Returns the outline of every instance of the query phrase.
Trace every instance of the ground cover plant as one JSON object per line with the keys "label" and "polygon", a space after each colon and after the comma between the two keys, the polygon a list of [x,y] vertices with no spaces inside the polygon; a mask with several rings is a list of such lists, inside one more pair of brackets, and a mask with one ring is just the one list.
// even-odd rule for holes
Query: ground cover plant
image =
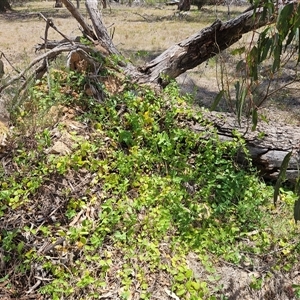
{"label": "ground cover plant", "polygon": [[[293,236],[297,230],[288,220],[280,220],[281,230],[272,227],[279,226],[276,220],[294,201],[293,195],[285,192],[281,209],[272,214],[272,189],[259,180],[254,169],[244,170],[235,161],[236,154],[244,146],[238,136],[234,142],[220,143],[208,123],[209,140],[187,128],[190,122],[206,122],[189,106],[190,99],[181,95],[173,84],[162,94],[157,94],[150,89],[137,87],[126,81],[118,91],[107,90],[108,99],[101,104],[85,93],[85,77],[81,74],[54,69],[50,75],[52,88],[48,91],[46,78],[34,85],[15,116],[18,125],[2,160],[1,173],[1,236],[3,265],[1,271],[3,291],[14,297],[21,297],[24,290],[53,299],[96,299],[103,296],[113,299],[151,299],[155,297],[168,298],[168,294],[181,299],[213,299],[226,294],[215,267],[219,260],[238,265],[245,264],[245,270],[256,269],[256,257],[269,260],[267,269],[262,277],[252,279],[252,289],[261,288],[263,277],[269,278],[279,268],[290,270],[297,261],[299,244]],[[194,268],[195,263],[203,268],[203,274],[199,274]],[[111,84],[114,80],[111,74],[105,74]],[[283,288],[292,288],[291,284]]]}
{"label": "ground cover plant", "polygon": [[[245,149],[243,140],[237,135],[232,142],[220,142],[214,129],[194,106],[192,96],[181,95],[174,81],[162,93],[133,84],[126,77],[116,73],[111,65],[103,62],[100,83],[105,101],[93,99],[87,74],[68,70],[58,62],[49,75],[34,83],[28,91],[20,96],[11,114],[11,121],[14,128],[1,154],[0,224],[1,236],[1,297],[20,298],[75,299],[230,299],[236,294],[242,299],[292,299],[299,296],[299,230],[293,221],[292,206],[297,198],[294,193],[283,189],[276,210],[273,205],[273,188],[262,181],[250,162],[247,169],[241,167],[236,160],[236,154]],[[199,134],[191,129],[195,122],[207,127],[205,133]]]}

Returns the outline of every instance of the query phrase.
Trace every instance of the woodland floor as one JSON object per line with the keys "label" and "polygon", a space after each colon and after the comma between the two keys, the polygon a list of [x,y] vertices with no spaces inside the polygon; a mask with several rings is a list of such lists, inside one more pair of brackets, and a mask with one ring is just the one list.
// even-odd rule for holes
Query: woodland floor
{"label": "woodland floor", "polygon": [[[216,19],[216,15],[224,21],[227,17],[225,7],[218,8],[206,7],[199,12],[194,10],[190,13],[179,15],[175,7],[167,7],[160,5],[154,8],[136,7],[130,7],[112,4],[111,8],[104,11],[104,21],[113,36],[113,40],[117,47],[128,57],[136,63],[141,63],[154,57],[173,44],[185,38],[209,24]],[[65,9],[53,9],[53,2],[37,2],[16,8],[15,12],[0,16],[0,51],[6,56],[2,59],[5,64],[7,74],[15,74],[8,62],[19,71],[37,55],[34,50],[34,46],[40,42],[44,34],[45,26],[44,20],[38,16],[38,12],[42,12],[48,17],[52,17],[55,24],[60,31],[69,36],[81,35],[77,24]],[[289,293],[288,287],[293,283],[300,285],[300,266],[296,266],[291,273],[277,273],[270,281],[266,280],[268,285],[259,291],[250,290],[248,286],[252,277],[262,270],[268,271],[269,263],[264,257],[255,262],[255,268],[251,271],[234,266],[225,262],[216,266],[217,272],[220,276],[219,284],[223,285],[226,296],[230,299],[295,299]],[[218,83],[216,79],[216,59],[211,59],[210,61],[183,75],[178,79],[182,89],[195,95],[195,104],[208,107],[213,101],[219,90]],[[300,102],[299,83],[294,83],[290,89],[285,89],[278,95],[269,100],[268,107],[265,111],[269,118],[273,118],[282,122],[299,124],[300,120]],[[198,276],[206,276],[204,267],[197,262],[191,253],[189,260],[191,267]],[[0,120],[8,122],[8,116],[2,106],[0,114]],[[50,28],[48,39],[60,39],[59,35]],[[233,13],[244,10],[240,7],[232,9]],[[227,105],[223,105],[223,110],[227,109]],[[85,9],[81,11],[86,15]],[[167,297],[158,299],[171,299]],[[288,76],[291,71],[286,71]]]}

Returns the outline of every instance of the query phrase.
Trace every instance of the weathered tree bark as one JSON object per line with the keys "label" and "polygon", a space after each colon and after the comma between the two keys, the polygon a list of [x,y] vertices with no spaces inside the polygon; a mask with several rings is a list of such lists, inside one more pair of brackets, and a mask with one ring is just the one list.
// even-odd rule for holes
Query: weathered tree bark
{"label": "weathered tree bark", "polygon": [[[109,54],[113,54],[120,55],[120,53],[114,45],[109,35],[107,30],[102,21],[101,14],[98,9],[97,5],[97,1],[91,0],[87,0],[86,3],[87,10],[89,14],[93,24],[93,28],[88,24],[86,22],[83,17],[70,0],[61,0],[66,7],[81,26],[83,29],[83,33],[93,41],[98,43],[107,50]],[[93,30],[94,27],[95,33]]]}
{"label": "weathered tree bark", "polygon": [[61,1],[66,7],[72,15],[77,21],[79,23],[83,30],[83,34],[89,37],[94,40],[97,40],[97,38],[91,27],[85,22],[84,18],[76,8],[70,0],[61,0]]}
{"label": "weathered tree bark", "polygon": [[[231,140],[237,137],[237,132],[245,141],[254,166],[260,171],[262,176],[267,179],[276,180],[278,177],[281,165],[284,158],[289,152],[293,153],[292,157],[290,160],[286,174],[286,179],[291,182],[295,182],[295,181],[299,175],[300,151],[300,132],[299,128],[288,125],[275,123],[259,123],[255,131],[251,131],[251,121],[244,119],[241,120],[241,125],[239,125],[236,116],[233,114],[227,113],[211,112],[203,111],[202,113],[205,119],[207,119],[217,131],[220,140]],[[207,127],[195,122],[194,124],[190,125],[191,129],[197,132],[207,132]],[[241,153],[240,162],[244,161],[245,156]]]}
{"label": "weathered tree bark", "polygon": [[111,38],[110,37],[107,30],[102,21],[101,13],[99,11],[97,7],[97,2],[93,0],[86,0],[86,7],[89,14],[90,15],[97,38],[101,46],[105,48],[110,54],[113,54],[120,55],[120,53],[114,45]]}
{"label": "weathered tree bark", "polygon": [[[263,9],[256,9],[255,14],[253,10],[244,13],[234,19],[224,22],[220,20],[215,21],[212,25],[201,30],[197,33],[186,39],[172,46],[156,58],[138,69],[127,63],[124,71],[140,84],[147,83],[157,84],[163,87],[167,85],[171,80],[190,69],[194,68],[208,59],[216,55],[241,39],[242,35],[248,32],[259,28],[273,21],[273,17],[268,18],[262,17]],[[87,25],[78,11],[69,0],[61,0],[67,8],[88,34],[99,41],[102,46],[107,49],[110,54],[120,54],[111,40],[103,23],[95,1],[91,0],[86,0],[86,6],[93,24],[96,34],[92,33],[92,29]]]}

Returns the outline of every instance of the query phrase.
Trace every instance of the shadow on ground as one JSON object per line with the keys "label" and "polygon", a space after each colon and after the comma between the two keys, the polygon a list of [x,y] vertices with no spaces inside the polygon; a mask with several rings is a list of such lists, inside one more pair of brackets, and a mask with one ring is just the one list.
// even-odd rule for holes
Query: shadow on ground
{"label": "shadow on ground", "polygon": [[198,22],[204,18],[206,23],[213,23],[217,19],[224,21],[228,20],[237,16],[240,15],[243,10],[239,10],[233,9],[229,10],[218,10],[218,6],[206,6],[198,10],[193,7],[190,11],[186,12],[180,12],[179,10],[175,10],[171,13],[167,14],[163,16],[159,16],[154,14],[144,14],[146,13],[140,14],[135,12],[133,13],[137,18],[130,21],[131,22],[143,22],[150,23],[154,22],[173,21],[192,22]]}
{"label": "shadow on ground", "polygon": [[53,17],[60,18],[73,18],[70,13],[66,9],[62,8],[52,8],[49,10],[48,8],[47,10],[43,9],[38,11],[30,11],[26,9],[19,11],[13,10],[13,11],[2,14],[0,14],[0,18],[2,18],[10,22],[25,20],[30,20],[38,18],[41,18],[40,13],[42,13],[44,17],[49,18]]}

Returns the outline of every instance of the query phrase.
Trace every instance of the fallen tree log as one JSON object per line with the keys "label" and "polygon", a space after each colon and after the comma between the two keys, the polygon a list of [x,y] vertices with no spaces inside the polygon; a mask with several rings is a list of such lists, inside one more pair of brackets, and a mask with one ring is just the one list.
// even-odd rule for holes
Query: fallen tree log
{"label": "fallen tree log", "polygon": [[[254,10],[247,11],[235,18],[225,22],[217,20],[211,25],[201,30],[190,37],[174,45],[169,48],[156,58],[145,65],[137,68],[124,60],[124,71],[135,81],[140,84],[149,83],[159,85],[163,87],[169,84],[170,81],[190,69],[194,68],[208,59],[218,54],[222,51],[238,41],[246,33],[264,26],[269,23],[274,21],[276,14],[266,16],[266,12],[264,8],[258,8]],[[101,14],[98,10],[94,0],[86,0],[86,6],[90,16],[96,35],[89,32],[88,36],[94,39],[98,38],[98,42],[111,54],[121,55],[114,45],[102,21]],[[81,17],[79,12],[69,0],[62,0],[66,7],[83,28],[87,31],[90,27]]]}
{"label": "fallen tree log", "polygon": [[[255,130],[251,131],[251,122],[245,118],[241,118],[240,123],[234,114],[215,112],[204,110],[202,112],[204,123],[197,122],[196,118],[192,123],[187,125],[195,132],[203,133],[207,132],[207,122],[216,129],[218,136],[221,141],[235,140],[238,136],[245,140],[245,143],[250,155],[253,164],[260,172],[261,176],[266,179],[277,180],[283,160],[288,153],[292,152],[293,154],[288,166],[286,174],[286,179],[291,182],[294,183],[299,175],[300,143],[300,132],[299,128],[284,124],[259,122]],[[49,59],[53,59],[53,55],[58,54],[64,51],[79,53],[92,53],[95,49],[89,49],[86,45],[84,50],[78,45],[70,45],[58,46],[34,61],[30,66],[34,66],[37,62],[42,60],[45,56],[49,55]],[[248,164],[244,154],[240,153],[241,155],[237,158],[240,163],[244,164]],[[90,66],[94,64],[88,60],[92,59],[88,55],[86,59]],[[12,81],[7,85],[0,87],[0,91],[12,83]],[[17,78],[13,78],[14,81],[21,77],[24,73],[23,71]],[[97,100],[102,101],[105,97],[95,97]],[[97,91],[94,96],[101,93],[101,91]],[[92,74],[95,74],[95,66]],[[97,78],[97,75],[92,76]]]}
{"label": "fallen tree log", "polygon": [[[245,140],[246,146],[252,159],[253,164],[260,172],[265,179],[277,180],[284,156],[291,152],[293,153],[288,166],[286,174],[286,179],[291,182],[295,182],[299,174],[300,144],[300,132],[299,128],[290,125],[274,123],[266,123],[260,122],[255,131],[251,131],[251,125],[247,119],[243,118],[239,124],[234,114],[203,111],[202,113],[205,119],[207,119],[217,131],[220,140],[232,140],[238,136],[242,137]],[[196,122],[195,124],[191,125],[191,129],[197,132],[204,132],[208,129],[206,127]],[[241,156],[238,158],[240,162],[244,161],[245,156],[241,153]]]}
{"label": "fallen tree log", "polygon": [[242,14],[234,19],[224,22],[217,20],[211,25],[203,29],[186,39],[170,47],[160,55],[153,60],[138,69],[142,73],[141,78],[137,80],[141,83],[151,82],[160,84],[161,86],[165,86],[169,83],[170,79],[174,79],[188,70],[196,67],[235,43],[246,33],[250,31],[261,27],[272,21],[272,18],[262,18],[263,9],[256,11],[255,16],[253,10]]}

